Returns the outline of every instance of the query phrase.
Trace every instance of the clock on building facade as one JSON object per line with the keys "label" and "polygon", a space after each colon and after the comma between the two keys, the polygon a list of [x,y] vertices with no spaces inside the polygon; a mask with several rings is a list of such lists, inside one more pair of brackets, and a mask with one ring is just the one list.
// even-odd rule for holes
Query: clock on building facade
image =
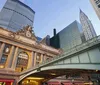
{"label": "clock on building facade", "polygon": [[29,37],[29,39],[32,35],[30,31],[26,31],[26,37]]}

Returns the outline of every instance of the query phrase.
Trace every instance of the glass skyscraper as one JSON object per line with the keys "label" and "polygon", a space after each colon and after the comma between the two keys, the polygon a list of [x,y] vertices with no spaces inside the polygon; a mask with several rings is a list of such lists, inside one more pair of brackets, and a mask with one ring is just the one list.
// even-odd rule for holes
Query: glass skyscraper
{"label": "glass skyscraper", "polygon": [[82,29],[80,24],[76,21],[73,22],[62,30],[51,38],[50,41],[50,45],[56,48],[60,48],[64,50],[67,50],[72,48],[76,46],[77,45],[81,44],[82,42]]}
{"label": "glass skyscraper", "polygon": [[91,22],[85,13],[81,10],[80,11],[80,21],[82,25],[83,34],[84,34],[86,41],[96,36],[96,33],[93,26]]}
{"label": "glass skyscraper", "polygon": [[21,2],[22,1],[16,0],[7,0],[5,4],[0,13],[0,27],[2,27],[15,32],[16,31],[22,28],[24,28],[22,27],[28,25],[33,26],[35,12],[28,6]]}
{"label": "glass skyscraper", "polygon": [[95,11],[99,18],[100,20],[100,0],[90,0],[91,3]]}

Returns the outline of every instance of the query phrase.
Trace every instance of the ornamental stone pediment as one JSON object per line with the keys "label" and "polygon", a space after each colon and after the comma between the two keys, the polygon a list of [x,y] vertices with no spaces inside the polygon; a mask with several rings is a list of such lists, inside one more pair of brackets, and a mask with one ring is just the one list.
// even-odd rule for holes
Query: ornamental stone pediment
{"label": "ornamental stone pediment", "polygon": [[31,26],[30,25],[26,25],[28,26],[22,27],[24,28],[19,30],[15,33],[18,35],[20,35],[31,39],[36,41],[37,40]]}

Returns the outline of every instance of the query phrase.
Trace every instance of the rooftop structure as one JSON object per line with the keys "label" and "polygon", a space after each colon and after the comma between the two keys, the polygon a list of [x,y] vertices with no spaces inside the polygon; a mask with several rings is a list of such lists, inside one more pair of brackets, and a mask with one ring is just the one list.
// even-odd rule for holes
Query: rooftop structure
{"label": "rooftop structure", "polygon": [[93,26],[91,22],[85,13],[81,10],[80,11],[80,21],[82,25],[83,34],[84,34],[86,41],[95,37],[96,37],[96,33]]}

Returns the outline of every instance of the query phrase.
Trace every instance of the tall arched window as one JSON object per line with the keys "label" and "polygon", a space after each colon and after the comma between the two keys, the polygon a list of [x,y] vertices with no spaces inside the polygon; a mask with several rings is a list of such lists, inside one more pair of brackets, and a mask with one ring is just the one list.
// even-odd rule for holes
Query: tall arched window
{"label": "tall arched window", "polygon": [[26,52],[20,52],[18,56],[18,58],[16,66],[16,71],[20,72],[26,69],[27,69],[29,56],[28,55]]}
{"label": "tall arched window", "polygon": [[40,64],[41,62],[41,54],[39,52],[36,57],[36,65]]}
{"label": "tall arched window", "polygon": [[[4,68],[9,54],[10,53],[11,45],[7,44],[6,44],[4,48],[2,56],[0,62],[0,68]],[[1,47],[1,49],[2,49],[2,48]]]}

